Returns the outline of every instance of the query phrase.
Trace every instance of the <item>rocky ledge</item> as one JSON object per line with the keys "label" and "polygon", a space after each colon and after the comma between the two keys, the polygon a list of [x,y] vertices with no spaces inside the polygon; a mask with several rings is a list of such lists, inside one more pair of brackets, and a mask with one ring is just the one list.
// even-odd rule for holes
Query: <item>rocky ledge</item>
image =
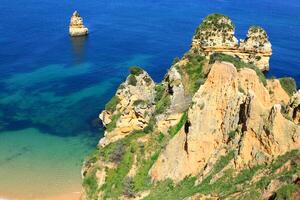
{"label": "rocky ledge", "polygon": [[88,28],[85,27],[83,23],[83,19],[82,18],[77,11],[75,11],[72,16],[70,22],[69,29],[69,33],[72,37],[77,36],[84,36],[88,34]]}
{"label": "rocky ledge", "polygon": [[82,199],[164,199],[169,200],[218,199],[288,199],[299,198],[300,190],[300,91],[297,91],[295,81],[291,78],[267,79],[257,65],[257,61],[250,61],[245,55],[270,55],[271,47],[264,29],[256,27],[250,28],[246,39],[238,44],[234,35],[234,26],[229,18],[218,14],[214,14],[205,18],[193,37],[191,49],[180,59],[175,59],[161,83],[155,83],[145,71],[138,67],[132,67],[126,81],[120,85],[115,95],[106,105],[100,117],[105,127],[105,137],[101,139],[97,149],[85,162],[82,170],[83,182]]}

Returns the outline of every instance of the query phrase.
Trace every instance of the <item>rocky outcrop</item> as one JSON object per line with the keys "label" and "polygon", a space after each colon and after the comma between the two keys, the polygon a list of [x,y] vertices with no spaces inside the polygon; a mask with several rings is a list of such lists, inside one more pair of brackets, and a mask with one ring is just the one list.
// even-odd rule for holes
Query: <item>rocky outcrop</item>
{"label": "rocky outcrop", "polygon": [[[293,149],[300,148],[300,127],[291,121],[283,117],[281,113],[281,105],[272,103],[268,92],[254,71],[250,69],[244,69],[238,72],[231,63],[215,63],[212,67],[205,83],[200,88],[193,98],[193,103],[188,112],[189,127],[187,132],[183,129],[171,140],[152,168],[150,172],[151,177],[155,180],[164,180],[168,178],[178,181],[189,175],[196,175],[203,171],[211,158],[220,157],[220,152],[225,149],[229,149],[238,148],[239,150],[236,156],[236,168],[243,168],[247,166],[261,164],[270,161],[274,156],[281,155],[286,152]],[[231,132],[240,136],[236,144],[227,144]]]}
{"label": "rocky outcrop", "polygon": [[72,16],[70,22],[69,29],[69,33],[72,37],[79,36],[84,36],[88,34],[88,28],[85,27],[83,23],[83,19],[82,18],[77,11],[75,11]]}
{"label": "rocky outcrop", "polygon": [[266,31],[262,28],[257,26],[253,26],[249,28],[248,33],[246,39],[240,41],[238,45],[238,41],[234,35],[235,27],[231,20],[227,17],[223,15],[219,14],[211,14],[205,18],[201,24],[198,28],[193,38],[192,44],[191,51],[201,52],[207,56],[217,52],[239,57],[245,62],[254,64],[263,71],[269,71],[269,60],[272,53],[271,44],[269,41]]}
{"label": "rocky outcrop", "polygon": [[[192,47],[182,58],[174,62],[161,83],[155,84],[149,75],[138,67],[130,68],[131,73],[118,89],[115,95],[107,104],[104,111],[99,116],[105,127],[105,133],[99,144],[99,149],[85,163],[82,173],[84,177],[84,186],[83,199],[227,199],[269,199],[291,187],[296,196],[300,174],[300,153],[296,150],[300,148],[300,92],[296,91],[290,79],[267,79],[261,71],[268,68],[268,59],[271,54],[271,45],[264,30],[257,27],[251,27],[245,40],[238,43],[234,35],[234,26],[230,19],[222,15],[209,15],[200,25],[193,38]],[[258,55],[264,58],[257,59]]]}
{"label": "rocky outcrop", "polygon": [[283,104],[287,104],[289,102],[290,98],[290,97],[282,87],[279,80],[277,79],[272,79],[267,81],[267,85],[266,88],[268,89],[272,104],[280,103]]}
{"label": "rocky outcrop", "polygon": [[[238,116],[239,106],[244,99],[243,94],[240,94],[238,90],[238,82],[236,69],[231,64],[217,63],[212,68],[207,80],[200,88],[193,98],[193,103],[188,112],[188,118],[190,125],[188,132],[182,129],[173,139],[171,139],[165,150],[160,156],[150,171],[152,178],[156,180],[165,180],[163,179],[171,178],[178,181],[191,174],[195,175],[204,168],[210,157],[216,152],[221,150],[225,134],[226,133],[237,128],[238,122]],[[222,95],[222,98],[217,95]]]}
{"label": "rocky outcrop", "polygon": [[237,56],[241,57],[242,59],[243,60],[247,62],[252,63],[262,70],[264,71],[268,71],[269,69],[269,60],[272,53],[271,42],[270,44],[266,31],[262,28],[257,26],[253,26],[249,28],[246,39],[245,40],[241,40],[240,43],[239,49],[240,53],[237,53]]}
{"label": "rocky outcrop", "polygon": [[300,124],[300,90],[293,95],[288,103],[287,107],[285,112],[288,117],[293,120],[296,124]]}
{"label": "rocky outcrop", "polygon": [[238,47],[238,41],[234,35],[235,28],[234,25],[230,19],[226,16],[219,14],[212,14],[208,16],[207,16],[200,25],[197,29],[195,34],[193,38],[192,45],[193,48],[199,48],[204,50],[213,49],[233,49]]}
{"label": "rocky outcrop", "polygon": [[[100,146],[104,146],[112,142],[124,137],[134,130],[141,130],[147,126],[154,111],[154,105],[155,85],[153,81],[149,75],[144,71],[136,67],[135,67],[124,83],[121,84],[116,93],[116,94],[108,104],[105,110],[100,113],[99,117],[103,123],[106,128],[104,136],[99,143]],[[113,104],[115,105],[108,105]]]}

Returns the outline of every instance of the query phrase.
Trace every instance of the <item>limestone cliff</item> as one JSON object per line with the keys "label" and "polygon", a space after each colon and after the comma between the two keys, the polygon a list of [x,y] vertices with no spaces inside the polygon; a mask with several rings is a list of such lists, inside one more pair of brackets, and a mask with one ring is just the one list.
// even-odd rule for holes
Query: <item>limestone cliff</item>
{"label": "limestone cliff", "polygon": [[245,62],[254,64],[263,71],[269,71],[269,60],[272,53],[271,44],[269,41],[266,31],[260,27],[256,26],[251,26],[248,31],[246,39],[242,40],[238,44],[238,41],[234,35],[235,27],[231,20],[227,17],[223,15],[217,14],[212,14],[205,18],[202,23],[198,28],[193,38],[191,50],[195,51],[199,51],[208,56],[212,54],[217,52],[239,57]]}
{"label": "limestone cliff", "polygon": [[88,34],[88,28],[85,27],[83,23],[83,19],[82,18],[76,10],[71,17],[69,28],[69,34],[72,36],[84,36]]}
{"label": "limestone cliff", "polygon": [[181,58],[174,61],[161,83],[154,83],[150,76],[139,67],[132,67],[126,81],[120,85],[114,97],[109,101],[100,115],[105,128],[105,137],[100,140],[97,150],[85,161],[82,171],[83,179],[83,188],[82,199],[187,199],[291,199],[299,197],[300,189],[300,155],[298,150],[300,146],[300,91],[296,91],[295,81],[291,78],[267,79],[261,71],[268,68],[268,60],[271,54],[271,45],[265,31],[258,27],[251,27],[245,40],[238,42],[234,35],[234,25],[228,17],[218,14],[207,16],[195,32],[190,50]]}
{"label": "limestone cliff", "polygon": [[153,103],[154,105],[155,84],[151,78],[146,72],[141,69],[137,67],[133,67],[130,69],[131,73],[128,77],[125,82],[121,84],[117,91],[115,96],[108,103],[105,110],[99,116],[103,123],[106,128],[105,137],[100,140],[99,145],[104,146],[112,142],[124,137],[134,130],[141,130],[146,127],[154,110]]}

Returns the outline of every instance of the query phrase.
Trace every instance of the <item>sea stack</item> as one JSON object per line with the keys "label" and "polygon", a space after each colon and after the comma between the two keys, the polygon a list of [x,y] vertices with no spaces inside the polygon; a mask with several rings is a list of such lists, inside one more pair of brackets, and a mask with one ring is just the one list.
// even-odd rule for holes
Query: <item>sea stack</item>
{"label": "sea stack", "polygon": [[88,28],[85,27],[83,23],[83,19],[82,18],[77,11],[75,11],[72,16],[70,22],[69,30],[69,34],[73,37],[80,36],[84,36],[88,34]]}

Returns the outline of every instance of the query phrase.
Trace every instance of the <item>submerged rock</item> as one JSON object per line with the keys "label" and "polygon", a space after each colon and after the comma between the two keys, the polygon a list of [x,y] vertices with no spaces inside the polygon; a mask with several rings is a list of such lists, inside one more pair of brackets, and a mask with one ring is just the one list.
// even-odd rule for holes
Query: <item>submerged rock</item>
{"label": "submerged rock", "polygon": [[69,30],[69,34],[72,36],[84,36],[88,34],[88,28],[85,27],[83,23],[83,19],[82,18],[77,11],[75,11],[72,16],[70,21]]}

